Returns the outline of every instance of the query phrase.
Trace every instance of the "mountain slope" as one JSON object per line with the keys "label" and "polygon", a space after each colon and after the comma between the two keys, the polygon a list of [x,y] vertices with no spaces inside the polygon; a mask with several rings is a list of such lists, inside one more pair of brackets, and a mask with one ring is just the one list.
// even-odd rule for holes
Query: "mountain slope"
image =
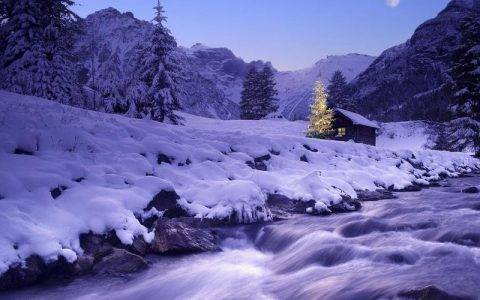
{"label": "mountain slope", "polygon": [[[178,47],[173,56],[179,67],[178,89],[180,101],[185,112],[202,116],[223,119],[239,119],[239,105],[243,79],[248,68],[252,64],[261,69],[267,64],[274,70],[279,90],[280,112],[290,119],[304,119],[308,114],[308,107],[312,100],[311,93],[315,81],[320,80],[327,83],[334,71],[341,70],[349,80],[353,78],[370,64],[374,58],[366,55],[352,54],[341,56],[331,56],[321,60],[310,68],[291,72],[277,72],[270,64],[262,61],[246,62],[237,56],[230,50],[226,48],[211,48],[197,43],[192,48]],[[80,76],[91,98],[89,102],[93,103],[95,84],[94,79],[96,70],[101,69],[102,64],[117,65],[111,60],[120,61],[121,66],[115,75],[125,85],[134,67],[133,59],[137,53],[136,46],[142,44],[152,28],[151,23],[136,19],[131,12],[122,13],[113,8],[107,8],[89,15],[84,21],[84,31],[77,37],[76,50],[76,56],[83,69]],[[85,106],[95,110],[102,110],[101,104],[94,103]],[[126,98],[124,91],[120,91],[119,97]]]}
{"label": "mountain slope", "polygon": [[436,17],[424,23],[417,28],[412,38],[405,43],[387,50],[380,55],[366,71],[359,75],[352,85],[354,92],[353,98],[356,102],[360,112],[378,120],[391,121],[423,119],[439,121],[447,119],[447,107],[451,94],[445,85],[449,78],[448,72],[454,61],[454,52],[460,45],[462,34],[460,27],[462,21],[469,16],[472,12],[480,10],[480,0],[454,0]]}

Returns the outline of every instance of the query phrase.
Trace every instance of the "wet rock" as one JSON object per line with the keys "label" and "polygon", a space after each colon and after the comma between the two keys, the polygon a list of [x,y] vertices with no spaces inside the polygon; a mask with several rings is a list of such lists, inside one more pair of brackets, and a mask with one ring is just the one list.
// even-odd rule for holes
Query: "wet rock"
{"label": "wet rock", "polygon": [[340,202],[329,206],[328,207],[332,213],[342,213],[355,211],[360,210],[362,206],[360,202],[357,199],[345,198]]}
{"label": "wet rock", "polygon": [[217,237],[211,230],[203,228],[196,228],[183,221],[175,219],[169,219],[161,218],[156,221],[155,230],[155,236],[154,240],[151,244],[151,248],[152,252],[162,254],[184,254],[211,251],[216,251],[220,250],[217,244]]}
{"label": "wet rock", "polygon": [[113,249],[113,245],[117,243],[116,238],[111,235],[113,234],[101,235],[94,234],[90,232],[91,233],[85,233],[80,235],[80,246],[84,251],[86,255],[92,256],[95,262],[99,261],[105,256],[111,253]]}
{"label": "wet rock", "polygon": [[408,186],[402,189],[393,189],[393,191],[398,192],[417,192],[422,190],[422,187],[420,185],[414,184],[409,186]]}
{"label": "wet rock", "polygon": [[126,248],[128,251],[141,256],[145,256],[149,251],[149,244],[145,241],[143,237],[139,236],[135,236],[132,245],[128,245]]}
{"label": "wet rock", "polygon": [[407,291],[401,292],[397,296],[410,299],[421,300],[472,300],[474,299],[466,296],[457,295],[453,295],[446,292],[433,285],[430,285],[425,287],[411,290]]}
{"label": "wet rock", "polygon": [[170,191],[162,190],[156,195],[154,197],[144,210],[148,211],[153,208],[153,207],[159,211],[163,211],[163,217],[170,218],[186,217],[189,214],[177,203],[180,198],[175,191]]}
{"label": "wet rock", "polygon": [[90,255],[81,255],[77,260],[75,264],[75,274],[79,275],[83,275],[87,274],[91,272],[94,264],[94,257]]}
{"label": "wet rock", "polygon": [[357,191],[357,195],[359,200],[362,201],[376,201],[390,199],[394,199],[398,198],[393,194],[393,192],[386,190],[382,190],[370,191],[367,190],[363,191]]}
{"label": "wet rock", "polygon": [[19,264],[11,267],[7,272],[0,276],[0,291],[24,287],[34,284],[45,278],[42,276],[46,271],[46,265],[42,259],[38,256],[32,256],[26,259],[25,267]]}
{"label": "wet rock", "polygon": [[480,189],[476,187],[469,187],[462,190],[463,193],[471,193],[469,194],[479,193],[480,191]]}
{"label": "wet rock", "polygon": [[259,170],[262,171],[267,171],[267,167],[265,163],[265,161],[267,161],[271,159],[271,155],[269,154],[265,155],[260,157],[254,158],[254,161],[247,161],[246,164],[253,169]]}
{"label": "wet rock", "polygon": [[294,214],[305,214],[307,209],[307,208],[314,207],[315,201],[311,200],[309,201],[305,201],[295,200],[279,194],[269,194],[266,202],[267,206],[271,212],[274,220],[281,220],[286,219],[290,217]]}
{"label": "wet rock", "polygon": [[127,251],[123,249],[114,248],[110,253],[102,258],[93,268],[93,272],[98,274],[111,275],[123,275],[139,271],[146,268],[147,264],[145,260],[140,256]]}

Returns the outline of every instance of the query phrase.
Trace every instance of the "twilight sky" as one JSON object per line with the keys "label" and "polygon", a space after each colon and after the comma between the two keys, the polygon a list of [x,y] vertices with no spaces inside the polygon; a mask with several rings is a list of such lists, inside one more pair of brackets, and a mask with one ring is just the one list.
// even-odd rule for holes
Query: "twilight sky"
{"label": "twilight sky", "polygon": [[[190,46],[198,42],[213,47],[228,47],[238,56],[247,61],[261,59],[272,62],[275,68],[282,70],[293,70],[308,67],[318,60],[328,55],[355,53],[378,55],[385,49],[403,42],[409,38],[417,26],[440,12],[447,4],[449,0],[162,0],[168,19],[167,25],[181,46]],[[102,8],[113,7],[123,12],[131,10],[137,18],[148,20],[153,18],[153,7],[157,0],[78,0],[74,10],[82,17]]]}

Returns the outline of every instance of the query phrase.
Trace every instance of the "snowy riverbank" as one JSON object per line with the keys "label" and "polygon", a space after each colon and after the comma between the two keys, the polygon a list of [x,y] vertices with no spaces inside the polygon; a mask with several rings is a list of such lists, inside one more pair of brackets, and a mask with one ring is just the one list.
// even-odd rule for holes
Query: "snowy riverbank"
{"label": "snowy riverbank", "polygon": [[400,189],[416,184],[425,185],[444,176],[456,176],[480,167],[480,162],[464,154],[429,151],[396,151],[356,144],[308,139],[302,136],[301,124],[275,120],[255,121],[219,121],[185,115],[185,126],[175,126],[72,108],[49,101],[0,91],[0,229],[0,275],[15,264],[24,262],[27,257],[35,254],[47,261],[63,256],[71,263],[84,252],[79,243],[79,234],[91,232],[99,234],[114,231],[122,243],[131,244],[137,235],[150,242],[154,234],[139,222],[141,218],[163,213],[153,209],[145,211],[152,198],[162,190],[174,190],[180,197],[179,204],[191,215],[200,218],[230,219],[235,222],[245,223],[269,220],[271,215],[266,203],[268,194],[279,194],[292,199],[306,201],[315,200],[314,208],[319,211],[328,211],[329,207],[347,198],[357,198],[357,190],[374,190],[380,188]]}

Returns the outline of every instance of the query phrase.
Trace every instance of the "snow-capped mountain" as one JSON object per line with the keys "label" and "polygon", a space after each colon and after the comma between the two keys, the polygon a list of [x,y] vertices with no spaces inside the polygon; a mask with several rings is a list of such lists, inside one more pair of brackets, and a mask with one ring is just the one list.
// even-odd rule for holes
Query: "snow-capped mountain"
{"label": "snow-capped mountain", "polygon": [[[224,119],[238,119],[240,96],[244,76],[250,64],[254,64],[260,70],[265,64],[269,64],[275,72],[279,94],[280,113],[289,119],[304,119],[307,115],[312,98],[311,92],[315,81],[320,80],[326,83],[336,70],[341,70],[349,81],[366,68],[373,61],[374,57],[356,54],[352,54],[341,56],[330,56],[317,62],[314,66],[303,70],[284,72],[277,72],[270,63],[261,61],[247,62],[237,56],[230,50],[226,48],[210,48],[199,43],[190,48],[178,47],[174,56],[180,70],[178,93],[183,110],[192,114],[208,117]],[[136,46],[142,44],[152,27],[151,23],[136,19],[131,12],[122,13],[113,8],[107,8],[89,15],[84,21],[84,30],[78,37],[76,47],[77,56],[81,64],[85,65],[83,83],[87,84],[90,80],[89,76],[92,63],[97,68],[103,63],[117,57],[121,65],[118,76],[123,81],[127,80],[133,69],[131,57],[135,56]]]}
{"label": "snow-capped mountain", "polygon": [[454,62],[455,50],[460,46],[462,37],[461,26],[462,21],[472,14],[480,12],[480,0],[453,0],[448,5],[437,17],[427,21],[418,27],[412,37],[405,43],[387,50],[382,53],[366,71],[359,75],[352,86],[355,91],[353,97],[358,103],[359,111],[377,120],[390,121],[424,119],[437,121],[446,119],[448,102],[452,95],[445,84],[449,79],[448,71]]}
{"label": "snow-capped mountain", "polygon": [[296,71],[280,72],[276,74],[278,92],[279,90],[280,111],[286,118],[292,120],[305,119],[309,113],[309,107],[313,99],[313,86],[316,81],[320,81],[327,85],[334,72],[338,70],[342,71],[347,80],[350,81],[355,78],[358,74],[362,72],[374,61],[375,57],[366,55],[356,54],[347,54],[349,55],[328,56],[327,58],[320,60],[312,67],[305,69]]}

